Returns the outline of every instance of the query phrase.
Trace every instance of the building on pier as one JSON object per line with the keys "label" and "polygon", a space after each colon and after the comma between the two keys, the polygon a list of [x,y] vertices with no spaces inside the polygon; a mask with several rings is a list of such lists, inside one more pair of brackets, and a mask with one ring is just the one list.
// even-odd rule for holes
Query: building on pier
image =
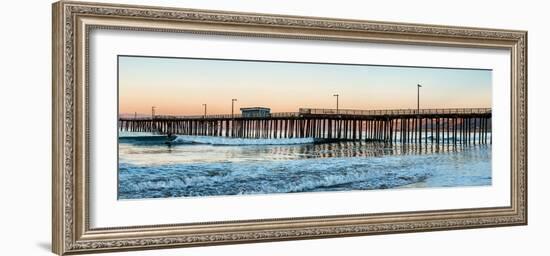
{"label": "building on pier", "polygon": [[271,111],[270,108],[260,107],[248,107],[246,108],[240,108],[242,116],[242,117],[247,118],[269,117],[271,116],[270,111]]}

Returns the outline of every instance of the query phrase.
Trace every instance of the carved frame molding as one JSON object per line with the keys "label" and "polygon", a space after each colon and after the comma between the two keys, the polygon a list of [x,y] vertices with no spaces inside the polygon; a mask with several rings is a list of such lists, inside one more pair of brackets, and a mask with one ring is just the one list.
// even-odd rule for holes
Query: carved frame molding
{"label": "carved frame molding", "polygon": [[[519,31],[366,21],[198,10],[139,6],[116,5],[61,1],[53,5],[53,187],[53,251],[61,255],[71,253],[189,246],[362,235],[488,227],[527,224],[527,31]],[[245,36],[295,38],[314,40],[339,40],[470,47],[510,49],[512,57],[512,157],[511,170],[512,180],[511,207],[503,207],[438,211],[371,214],[338,216],[320,216],[299,218],[239,221],[217,223],[179,224],[145,227],[127,227],[91,230],[88,225],[87,162],[87,78],[87,43],[89,32],[94,29],[109,29],[217,34]]]}

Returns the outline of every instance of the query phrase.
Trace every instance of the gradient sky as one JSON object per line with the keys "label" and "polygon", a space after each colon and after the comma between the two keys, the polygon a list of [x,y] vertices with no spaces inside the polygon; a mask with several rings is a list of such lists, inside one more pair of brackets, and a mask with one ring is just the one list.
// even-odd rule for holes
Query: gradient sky
{"label": "gradient sky", "polygon": [[491,94],[492,72],[488,70],[454,69],[353,65],[320,64],[223,60],[119,56],[119,114],[150,114],[152,105],[157,107],[156,113],[170,115],[199,115],[204,112],[202,104],[207,104],[208,114],[231,114],[231,99],[236,97],[235,114],[240,107],[262,106],[271,108],[272,112],[296,112],[300,107],[321,108],[336,108],[336,99],[333,94],[339,94],[339,109],[403,109],[416,108],[417,100],[416,84],[420,83],[420,108],[450,108],[491,107]]}

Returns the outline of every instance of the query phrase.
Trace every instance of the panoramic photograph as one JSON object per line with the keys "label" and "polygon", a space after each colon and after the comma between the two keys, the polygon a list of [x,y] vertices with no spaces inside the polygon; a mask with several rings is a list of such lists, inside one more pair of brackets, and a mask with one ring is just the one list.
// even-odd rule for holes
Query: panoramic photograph
{"label": "panoramic photograph", "polygon": [[219,59],[119,55],[118,60],[118,200],[183,197],[236,196],[263,194],[333,192],[393,189],[425,189],[453,187],[492,186],[491,156],[492,132],[492,71],[488,69],[472,69],[441,67],[390,66],[362,64],[291,62],[255,60]]}

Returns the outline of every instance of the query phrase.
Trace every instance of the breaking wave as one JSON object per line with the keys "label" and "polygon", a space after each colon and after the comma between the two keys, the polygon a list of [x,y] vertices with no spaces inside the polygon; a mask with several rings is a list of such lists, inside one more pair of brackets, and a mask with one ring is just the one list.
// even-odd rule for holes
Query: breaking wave
{"label": "breaking wave", "polygon": [[223,137],[203,136],[197,136],[179,135],[173,140],[168,143],[173,144],[199,144],[222,145],[229,145],[233,146],[246,145],[284,145],[307,144],[314,143],[314,138],[291,138],[269,139],[254,139],[232,138]]}
{"label": "breaking wave", "polygon": [[396,158],[338,158],[251,162],[243,163],[222,162],[218,163],[200,163],[178,164],[155,166],[143,166],[121,163],[120,168],[119,199],[143,198],[178,197],[252,194],[287,193],[295,192],[381,189],[392,188],[423,181],[430,175],[430,168],[417,168],[413,160],[408,161]]}

